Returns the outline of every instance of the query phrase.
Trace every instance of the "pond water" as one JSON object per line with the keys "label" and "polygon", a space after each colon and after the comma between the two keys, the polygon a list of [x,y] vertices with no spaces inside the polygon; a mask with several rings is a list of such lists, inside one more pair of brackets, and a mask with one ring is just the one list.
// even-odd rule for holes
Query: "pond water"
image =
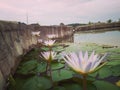
{"label": "pond water", "polygon": [[119,46],[120,48],[120,31],[119,30],[117,31],[111,31],[99,32],[95,33],[94,31],[94,33],[88,32],[87,33],[79,32],[74,34],[74,43],[84,43],[82,42],[87,43],[85,42],[90,43],[94,43],[108,45]]}

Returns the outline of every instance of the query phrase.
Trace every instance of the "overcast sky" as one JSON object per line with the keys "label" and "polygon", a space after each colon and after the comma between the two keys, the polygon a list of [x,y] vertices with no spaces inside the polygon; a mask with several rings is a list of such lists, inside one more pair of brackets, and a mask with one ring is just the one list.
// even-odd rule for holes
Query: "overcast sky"
{"label": "overcast sky", "polygon": [[42,25],[52,25],[56,24],[57,25],[62,22],[65,24],[72,23],[87,23],[90,21],[94,22],[101,21],[107,21],[108,19],[117,20],[120,18],[120,0],[0,0],[0,20],[18,21],[26,23],[27,21],[26,17],[28,12],[28,23],[38,23]]}

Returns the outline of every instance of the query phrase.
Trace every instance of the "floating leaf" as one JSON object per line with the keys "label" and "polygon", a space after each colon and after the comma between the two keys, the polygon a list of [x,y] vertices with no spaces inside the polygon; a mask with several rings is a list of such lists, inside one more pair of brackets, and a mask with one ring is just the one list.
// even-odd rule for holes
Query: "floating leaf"
{"label": "floating leaf", "polygon": [[96,77],[98,73],[98,71],[97,71],[93,73],[88,74],[90,75],[88,76],[95,77]]}
{"label": "floating leaf", "polygon": [[51,90],[67,90],[63,87],[59,86],[55,87]]}
{"label": "floating leaf", "polygon": [[21,65],[17,71],[17,73],[26,75],[27,74],[33,73],[33,70],[37,67],[38,63],[37,61],[33,60],[29,61],[28,61],[22,64]]}
{"label": "floating leaf", "polygon": [[39,72],[41,73],[46,71],[46,68],[47,64],[42,62],[41,63],[40,62],[34,70],[32,70],[36,73],[40,73]]}
{"label": "floating leaf", "polygon": [[[19,78],[15,78],[15,81],[16,83],[14,87],[9,86],[9,90],[22,90],[22,88],[24,84],[25,83],[27,78],[26,79],[18,77]],[[10,85],[11,85],[11,84],[10,83]]]}
{"label": "floating leaf", "polygon": [[120,76],[120,65],[116,65],[116,66],[111,67],[112,73],[113,71],[113,76]]}
{"label": "floating leaf", "polygon": [[58,63],[52,63],[52,68],[53,70],[60,69],[64,67],[64,64]]}
{"label": "floating leaf", "polygon": [[98,71],[99,78],[103,79],[104,78],[108,77],[112,75],[112,71],[110,70],[111,69],[106,66],[105,66]]}
{"label": "floating leaf", "polygon": [[108,59],[113,60],[120,60],[120,55],[116,53],[113,54],[108,57]]}
{"label": "floating leaf", "polygon": [[56,46],[58,47],[55,47],[51,50],[58,52],[63,51],[65,49],[61,46]]}
{"label": "floating leaf", "polygon": [[120,90],[118,87],[108,82],[104,81],[97,81],[99,80],[95,81],[93,84],[97,87],[97,90]]}
{"label": "floating leaf", "polygon": [[52,73],[53,81],[59,81],[72,78],[73,77],[72,73],[73,75],[73,72],[68,70],[56,70],[58,71],[53,71]]}
{"label": "floating leaf", "polygon": [[109,61],[106,65],[120,65],[120,60],[111,60],[113,61]]}
{"label": "floating leaf", "polygon": [[78,84],[66,84],[62,86],[66,87],[65,88],[65,90],[82,90],[82,87]]}
{"label": "floating leaf", "polygon": [[50,49],[47,47],[41,47],[42,50],[47,51]]}
{"label": "floating leaf", "polygon": [[50,80],[44,77],[39,77],[35,76],[27,80],[25,84],[23,86],[21,90],[44,90],[49,89],[52,85]]}
{"label": "floating leaf", "polygon": [[93,84],[87,84],[87,90],[96,90],[97,89],[95,85]]}

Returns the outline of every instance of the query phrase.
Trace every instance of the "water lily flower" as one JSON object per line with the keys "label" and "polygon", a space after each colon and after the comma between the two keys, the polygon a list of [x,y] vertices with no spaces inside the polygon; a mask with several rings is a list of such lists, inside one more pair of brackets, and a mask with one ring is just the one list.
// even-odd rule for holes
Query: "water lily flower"
{"label": "water lily flower", "polygon": [[48,51],[46,52],[41,52],[41,55],[46,59],[44,60],[48,60],[47,61],[55,59],[56,55],[56,52],[52,51]]}
{"label": "water lily flower", "polygon": [[40,36],[40,31],[33,31],[31,34],[34,36]]}
{"label": "water lily flower", "polygon": [[56,37],[56,35],[54,34],[50,34],[46,36],[51,39]]}
{"label": "water lily flower", "polygon": [[44,41],[44,44],[47,46],[52,46],[55,42],[55,40],[46,40],[48,41]]}
{"label": "water lily flower", "polygon": [[81,51],[77,53],[74,52],[64,55],[63,59],[65,60],[65,61],[72,69],[81,74],[87,74],[93,72],[97,66],[99,66],[102,61],[106,56],[108,54],[103,54],[105,55],[101,57],[99,56],[97,55],[99,54],[95,54],[94,50],[90,56],[88,56],[88,54],[87,50],[83,56],[83,52]]}
{"label": "water lily flower", "polygon": [[42,43],[44,41],[42,39],[38,39],[38,43]]}

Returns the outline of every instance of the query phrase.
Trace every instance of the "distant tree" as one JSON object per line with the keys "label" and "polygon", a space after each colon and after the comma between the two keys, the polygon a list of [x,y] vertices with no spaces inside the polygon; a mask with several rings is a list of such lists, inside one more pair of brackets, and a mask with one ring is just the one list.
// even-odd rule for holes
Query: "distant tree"
{"label": "distant tree", "polygon": [[99,20],[98,23],[101,23]]}
{"label": "distant tree", "polygon": [[106,21],[108,22],[106,23],[111,23],[113,21],[110,19]]}
{"label": "distant tree", "polygon": [[90,20],[88,23],[89,25],[93,24]]}
{"label": "distant tree", "polygon": [[60,23],[60,26],[64,26],[64,23]]}
{"label": "distant tree", "polygon": [[119,23],[120,21],[120,17],[118,21]]}

